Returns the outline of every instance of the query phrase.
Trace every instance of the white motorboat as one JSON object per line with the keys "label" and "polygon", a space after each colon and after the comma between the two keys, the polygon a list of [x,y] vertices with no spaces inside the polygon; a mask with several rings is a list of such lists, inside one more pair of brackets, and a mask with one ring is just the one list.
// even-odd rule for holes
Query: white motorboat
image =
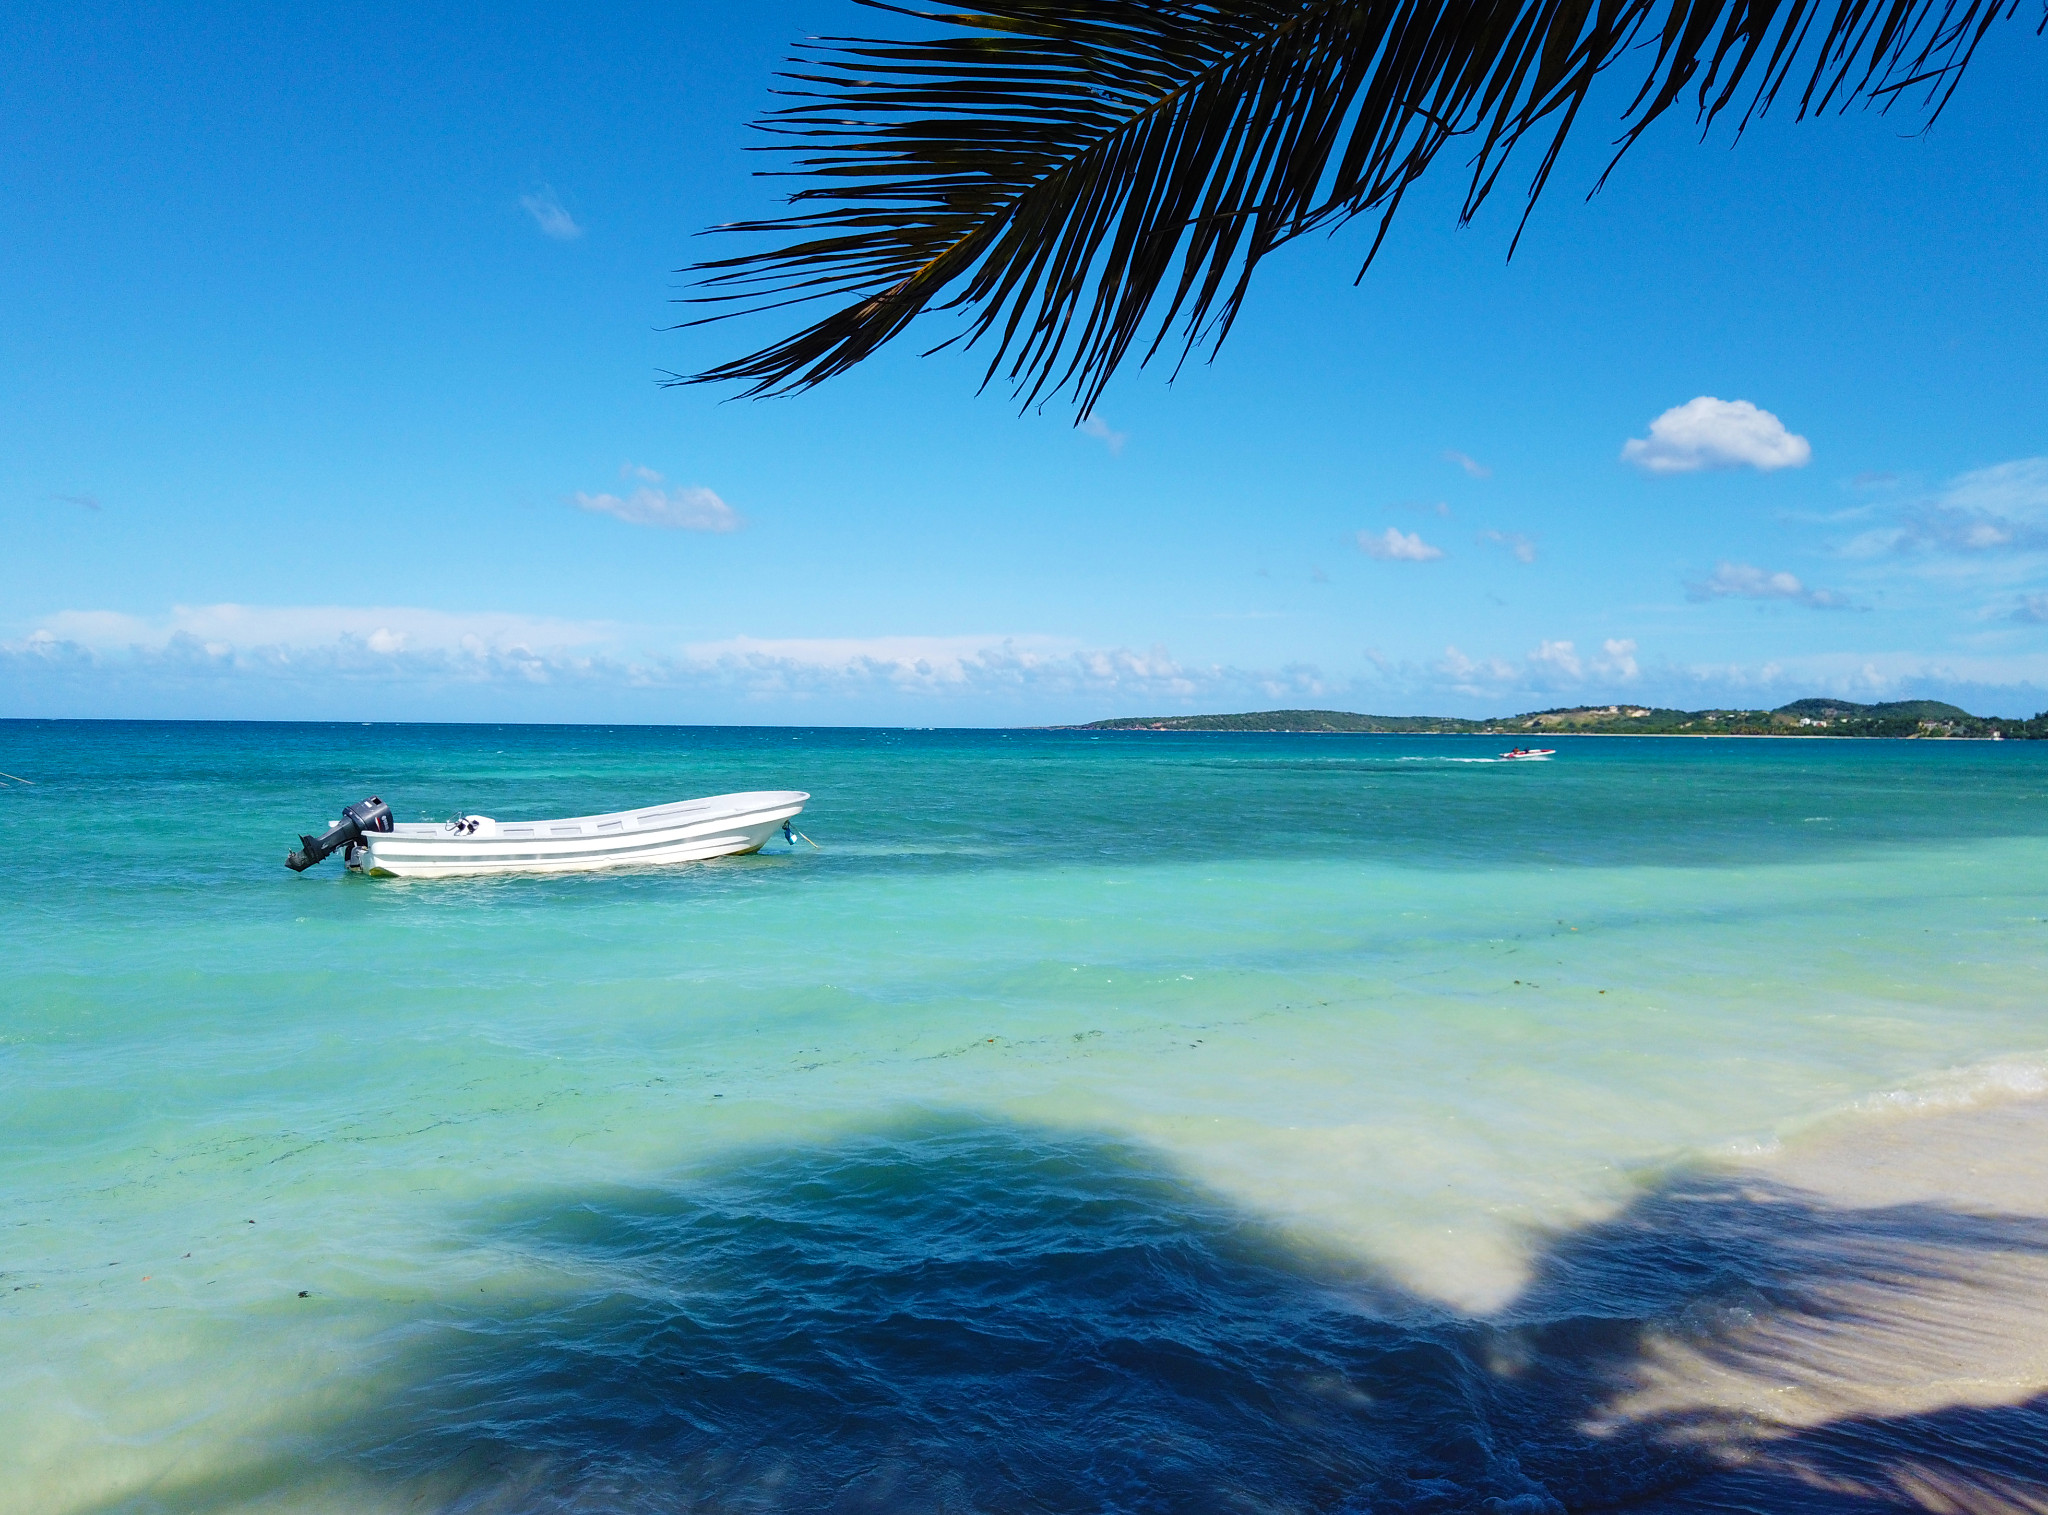
{"label": "white motorboat", "polygon": [[1498,761],[1514,761],[1547,760],[1555,755],[1555,749],[1518,748],[1502,753],[1498,756]]}
{"label": "white motorboat", "polygon": [[779,830],[794,838],[790,823],[811,796],[801,791],[757,791],[714,796],[607,814],[556,819],[514,821],[467,814],[442,823],[396,823],[387,805],[376,797],[346,808],[341,819],[321,838],[301,836],[301,849],[287,856],[287,866],[301,872],[339,849],[349,870],[375,876],[448,877],[510,872],[574,872],[614,867],[665,864],[756,852]]}

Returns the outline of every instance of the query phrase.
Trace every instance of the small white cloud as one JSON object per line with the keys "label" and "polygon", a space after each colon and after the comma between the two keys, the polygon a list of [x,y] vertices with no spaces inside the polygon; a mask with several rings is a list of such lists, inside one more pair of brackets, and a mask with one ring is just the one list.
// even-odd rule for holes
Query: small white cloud
{"label": "small white cloud", "polygon": [[139,650],[156,653],[181,644],[250,655],[274,653],[288,663],[290,655],[321,647],[362,648],[381,655],[498,651],[524,646],[575,649],[606,641],[614,634],[606,623],[570,621],[508,613],[462,613],[410,607],[256,606],[229,603],[175,608],[166,616],[149,618],[108,611],[63,611],[44,619],[35,635],[102,653]]}
{"label": "small white cloud", "polygon": [[538,191],[520,197],[520,205],[526,210],[542,233],[552,239],[564,241],[576,240],[584,236],[584,229],[564,206],[551,186],[543,185]]}
{"label": "small white cloud", "polygon": [[1463,693],[1489,699],[1526,700],[1590,685],[1603,686],[1634,681],[1641,675],[1634,639],[1605,639],[1597,655],[1581,655],[1572,639],[1545,639],[1518,663],[1468,657],[1454,646],[1446,647],[1444,656],[1430,669],[1437,677]]}
{"label": "small white cloud", "polygon": [[89,494],[54,494],[50,498],[58,502],[72,505],[93,512],[100,512],[101,504],[97,497]]}
{"label": "small white cloud", "polygon": [[1520,562],[1533,563],[1537,556],[1537,548],[1533,539],[1522,533],[1511,533],[1494,530],[1480,532],[1476,540],[1483,544],[1490,543],[1502,546]]}
{"label": "small white cloud", "polygon": [[1477,693],[1488,687],[1505,683],[1515,678],[1516,670],[1498,659],[1472,659],[1454,645],[1447,645],[1442,659],[1435,664],[1433,670],[1437,675],[1449,681],[1463,692]]}
{"label": "small white cloud", "polygon": [[1441,549],[1425,542],[1417,533],[1404,533],[1393,527],[1388,527],[1381,533],[1359,531],[1357,540],[1360,548],[1367,556],[1386,561],[1426,562],[1442,558],[1444,554]]}
{"label": "small white cloud", "polygon": [[1898,550],[1920,552],[1945,551],[1972,555],[2035,552],[2048,548],[2048,458],[2028,458],[1974,471],[1952,480],[1938,497],[1908,511],[1904,525],[1891,541]]}
{"label": "small white cloud", "polygon": [[1804,604],[1817,609],[1847,609],[1850,602],[1834,591],[1810,588],[1790,572],[1770,572],[1749,564],[1722,561],[1710,578],[1688,585],[1688,597],[1696,601],[1727,597],[1763,600],[1785,600]]}
{"label": "small white cloud", "polygon": [[1957,476],[1945,488],[1941,502],[1950,508],[1985,510],[2033,521],[2048,512],[2048,457],[2030,457],[1996,465]]}
{"label": "small white cloud", "polygon": [[1899,527],[1881,527],[1862,532],[1841,545],[1837,550],[1839,556],[1852,559],[1875,558],[1894,551],[1905,551],[1910,545],[1908,531]]}
{"label": "small white cloud", "polygon": [[1447,449],[1441,454],[1445,460],[1461,468],[1468,476],[1479,479],[1489,478],[1492,474],[1492,470],[1461,451]]}
{"label": "small white cloud", "polygon": [[1127,433],[1112,430],[1100,417],[1091,414],[1080,421],[1078,429],[1086,435],[1103,441],[1112,456],[1120,455],[1127,438]]}
{"label": "small white cloud", "polygon": [[963,683],[987,662],[1002,661],[1031,667],[1069,656],[1097,657],[1104,654],[1079,652],[1066,640],[1041,636],[939,636],[905,635],[895,636],[826,638],[761,638],[742,636],[685,645],[684,656],[697,663],[830,672],[834,674],[878,673],[894,681],[930,684]]}
{"label": "small white cloud", "polygon": [[1575,644],[1569,640],[1552,641],[1544,640],[1528,659],[1532,671],[1546,672],[1558,678],[1577,680],[1583,676],[1583,666],[1575,650]]}
{"label": "small white cloud", "polygon": [[1620,457],[1651,474],[1668,474],[1747,466],[1763,471],[1805,466],[1811,460],[1811,447],[1806,438],[1790,433],[1777,416],[1743,400],[1729,402],[1702,395],[1657,417],[1650,425],[1648,437],[1626,441]]}
{"label": "small white cloud", "polygon": [[0,640],[0,676],[31,673],[164,680],[241,677],[301,688],[306,681],[378,681],[384,688],[500,684],[723,691],[751,699],[848,697],[879,691],[974,698],[1087,693],[1118,699],[1193,698],[1202,688],[1271,692],[1316,692],[1314,670],[1253,671],[1182,666],[1162,648],[1090,647],[1069,638],[1040,635],[896,636],[800,639],[738,637],[678,646],[664,628],[605,622],[572,622],[514,614],[446,612],[415,607],[249,606],[177,607],[154,619],[110,611],[66,611],[47,617],[21,640]]}
{"label": "small white cloud", "polygon": [[1990,520],[1966,522],[1956,533],[1954,544],[1968,550],[1984,550],[2009,546],[2019,539],[2019,532],[2006,523]]}
{"label": "small white cloud", "polygon": [[627,495],[578,493],[572,498],[580,509],[611,515],[632,524],[679,530],[719,533],[734,532],[744,524],[743,518],[712,490],[698,486],[663,488],[663,476],[654,470],[628,462],[622,466],[621,477],[645,481]]}

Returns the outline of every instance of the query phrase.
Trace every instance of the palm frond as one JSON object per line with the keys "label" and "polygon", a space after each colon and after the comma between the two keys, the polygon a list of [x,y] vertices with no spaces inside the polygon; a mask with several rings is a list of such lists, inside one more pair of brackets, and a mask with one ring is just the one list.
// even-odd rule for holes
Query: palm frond
{"label": "palm frond", "polygon": [[777,238],[777,246],[693,265],[709,320],[826,299],[836,308],[781,342],[674,382],[739,382],[750,396],[805,389],[854,366],[930,310],[964,311],[962,327],[938,347],[992,341],[983,383],[1004,378],[1025,404],[1070,389],[1083,417],[1149,325],[1146,360],[1177,330],[1183,355],[1226,336],[1258,263],[1291,238],[1374,211],[1380,217],[1368,267],[1408,189],[1456,138],[1471,137],[1463,220],[1477,212],[1525,135],[1548,136],[1528,187],[1525,223],[1598,76],[1639,44],[1649,68],[1625,114],[1616,157],[1689,91],[1704,130],[1750,88],[1738,131],[1794,84],[1800,117],[1918,91],[1927,120],[1940,112],[1989,26],[2015,12],[2017,0],[1209,0],[968,0],[968,9],[942,14],[863,0],[859,3],[945,28],[923,41],[833,38],[807,43],[786,78],[790,103],[758,123],[795,162],[791,214],[716,229]]}

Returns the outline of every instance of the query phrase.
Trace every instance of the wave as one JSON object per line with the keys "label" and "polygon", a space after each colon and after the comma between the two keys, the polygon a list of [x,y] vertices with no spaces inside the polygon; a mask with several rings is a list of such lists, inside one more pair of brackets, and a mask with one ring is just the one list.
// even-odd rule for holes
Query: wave
{"label": "wave", "polygon": [[2009,1056],[1937,1072],[1894,1089],[1877,1092],[1856,1101],[1849,1109],[1862,1114],[1922,1114],[1943,1113],[2048,1097],[2048,1051],[2037,1055]]}

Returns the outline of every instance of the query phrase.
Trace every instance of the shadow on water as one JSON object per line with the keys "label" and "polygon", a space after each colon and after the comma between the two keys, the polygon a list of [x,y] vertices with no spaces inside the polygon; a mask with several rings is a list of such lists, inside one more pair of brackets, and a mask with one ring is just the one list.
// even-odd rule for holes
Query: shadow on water
{"label": "shadow on water", "polygon": [[1724,1367],[1769,1369],[1767,1319],[1855,1331],[1890,1300],[1967,1275],[1983,1257],[2048,1254],[2048,1223],[1917,1206],[1834,1210],[1799,1192],[1703,1174],[1668,1181],[1614,1218],[1549,1240],[1521,1297],[1491,1318],[1458,1317],[1341,1258],[1312,1256],[1132,1145],[1093,1135],[931,1116],[827,1143],[752,1151],[659,1185],[534,1196],[475,1218],[474,1244],[549,1282],[542,1299],[410,1325],[382,1402],[339,1423],[301,1428],[298,1455],[217,1484],[157,1489],[158,1508],[206,1511],[293,1501],[316,1476],[344,1475],[377,1504],[412,1510],[1021,1511],[1551,1511],[1608,1508],[1856,1511],[1903,1507],[1933,1489],[1955,1510],[2048,1509],[2048,1401],[1775,1431],[1705,1410],[1617,1417],[1611,1407],[1641,1384],[1656,1343],[1676,1340]]}

